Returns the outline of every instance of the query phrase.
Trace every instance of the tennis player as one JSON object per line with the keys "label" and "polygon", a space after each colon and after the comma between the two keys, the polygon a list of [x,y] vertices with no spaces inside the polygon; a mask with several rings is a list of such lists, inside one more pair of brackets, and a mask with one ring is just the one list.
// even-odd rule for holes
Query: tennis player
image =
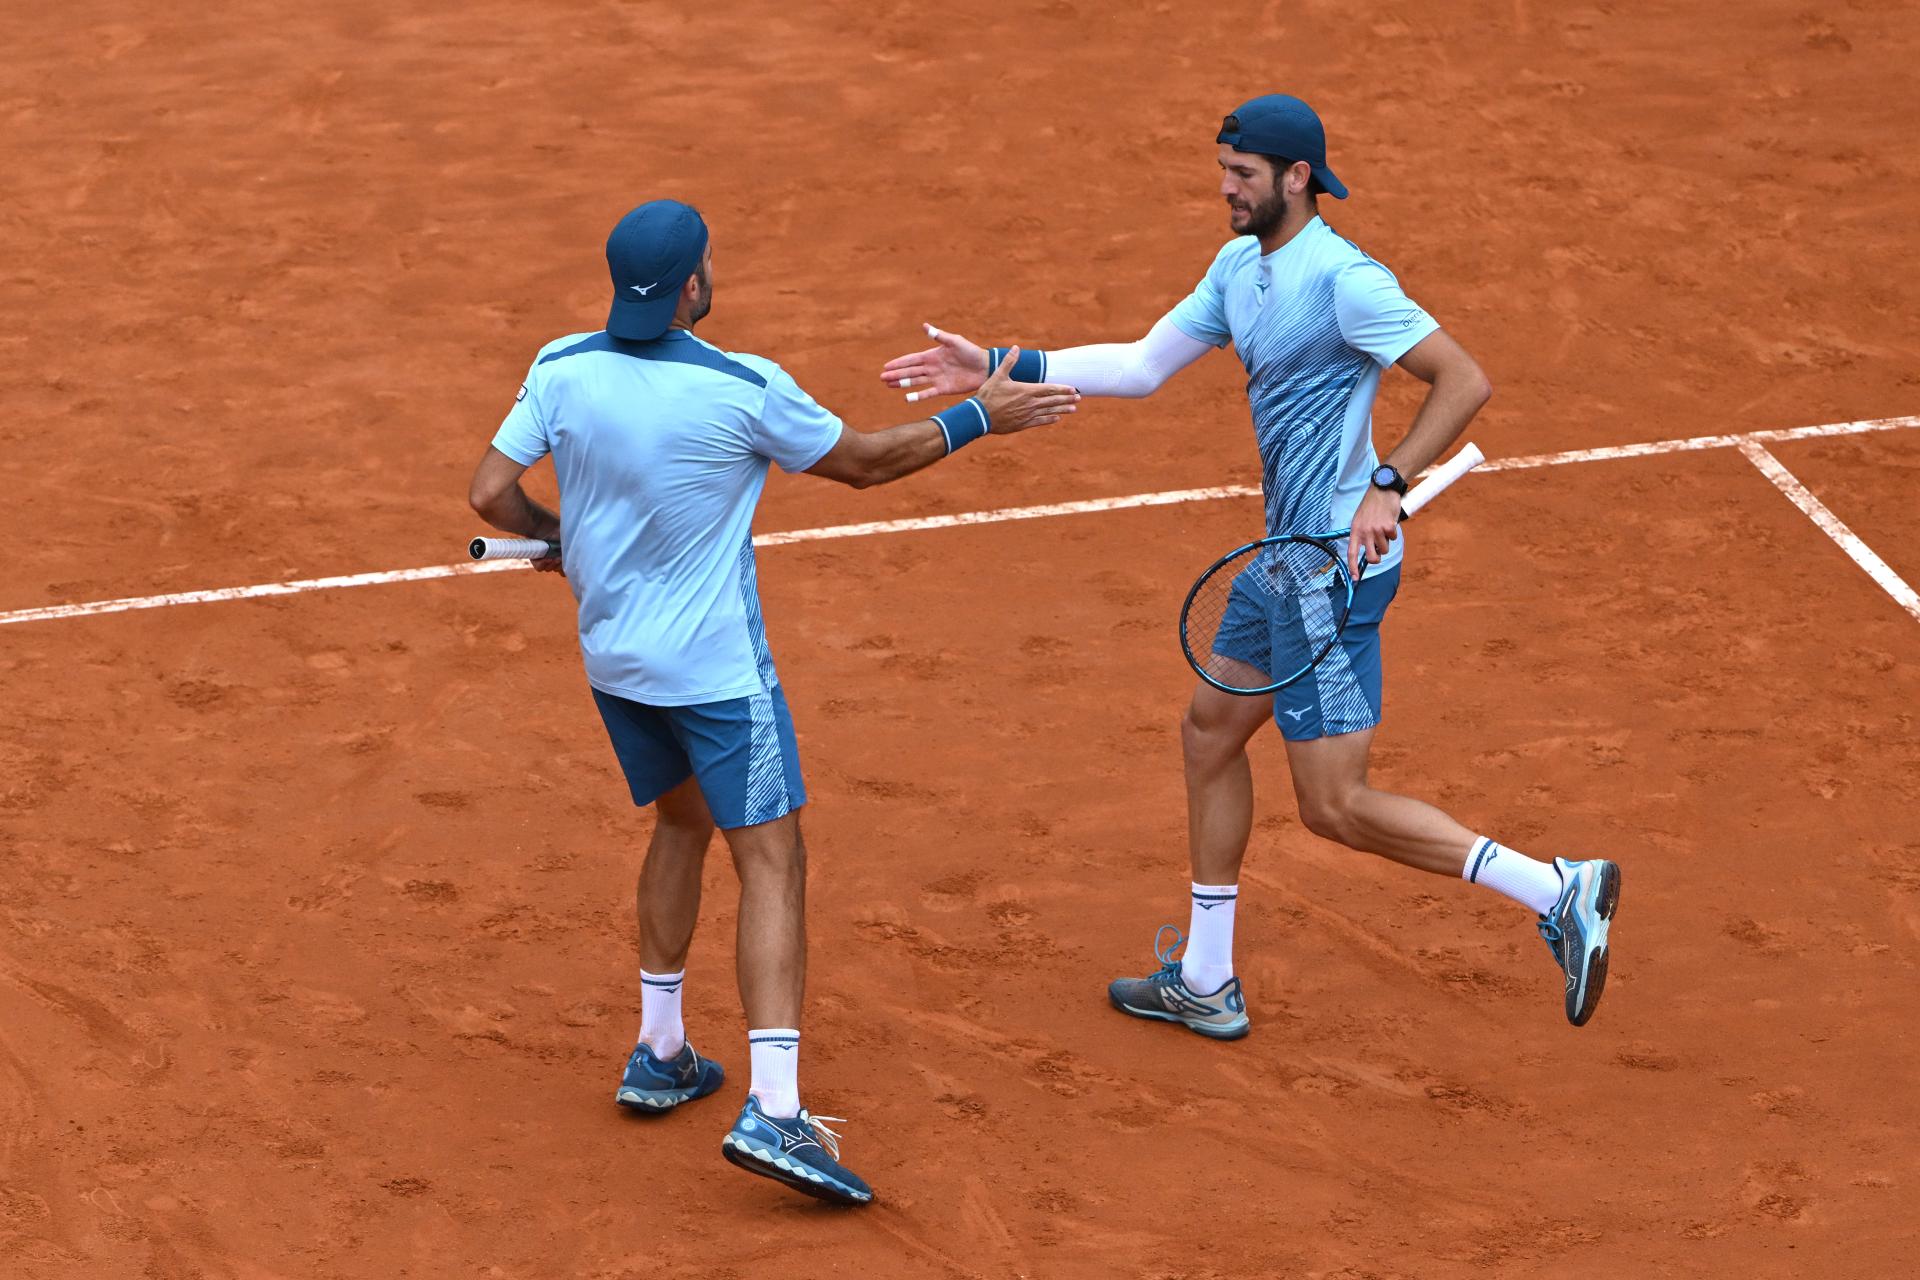
{"label": "tennis player", "polygon": [[[1231,948],[1239,877],[1253,818],[1253,784],[1245,746],[1271,715],[1283,733],[1300,817],[1319,836],[1420,869],[1487,886],[1530,908],[1565,977],[1564,1013],[1576,1027],[1588,1021],[1601,994],[1607,967],[1607,933],[1620,888],[1620,869],[1610,861],[1537,860],[1467,828],[1431,805],[1368,785],[1369,752],[1382,711],[1380,624],[1400,582],[1398,518],[1408,479],[1439,458],[1491,395],[1488,381],[1472,357],[1402,290],[1390,271],[1332,229],[1320,216],[1319,199],[1348,193],[1326,163],[1325,130],[1313,110],[1298,98],[1276,94],[1254,98],[1227,116],[1217,137],[1221,187],[1233,233],[1194,290],[1137,342],[1010,354],[928,326],[934,347],[887,362],[881,376],[913,399],[971,391],[1011,361],[1015,378],[1068,384],[1088,395],[1143,397],[1207,352],[1231,341],[1245,367],[1270,535],[1352,527],[1345,554],[1350,571],[1368,560],[1339,649],[1306,678],[1275,693],[1270,704],[1198,683],[1183,723],[1192,876],[1189,931],[1158,952],[1158,972],[1111,983],[1109,998],[1125,1014],[1181,1024],[1212,1038],[1237,1039],[1251,1027]],[[1372,442],[1371,410],[1382,372],[1396,364],[1432,387],[1403,439],[1380,462]]]}
{"label": "tennis player", "polygon": [[[471,505],[497,529],[561,542],[564,570],[577,597],[579,638],[589,685],[636,805],[654,805],[656,822],[637,888],[642,1026],[615,1097],[622,1105],[662,1112],[719,1089],[724,1071],[687,1043],[681,1013],[687,955],[696,921],[704,857],[716,825],[725,834],[741,884],[736,973],[750,1029],[751,1092],[721,1150],[731,1162],[823,1199],[863,1205],[873,1199],[869,1186],[839,1162],[838,1136],[799,1102],[797,1068],[805,960],[805,858],[798,813],[806,798],[791,718],[767,644],[749,526],[770,464],[864,488],[914,473],[989,433],[1010,433],[1054,422],[1075,407],[1072,389],[1012,382],[1012,366],[984,382],[977,395],[931,418],[872,432],[847,429],[770,359],[725,352],[693,335],[714,296],[711,242],[700,214],[678,201],[656,200],[628,212],[606,242],[614,296],[604,331],[566,336],[543,347],[471,482]],[[550,453],[558,478],[560,513],[529,500],[520,483],[523,471]]]}

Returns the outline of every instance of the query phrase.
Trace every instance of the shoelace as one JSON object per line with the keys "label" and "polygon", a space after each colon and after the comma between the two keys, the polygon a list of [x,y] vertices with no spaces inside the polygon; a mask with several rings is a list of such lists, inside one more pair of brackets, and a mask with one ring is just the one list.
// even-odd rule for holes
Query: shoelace
{"label": "shoelace", "polygon": [[1568,880],[1564,871],[1560,872],[1563,883],[1562,893],[1551,912],[1541,916],[1537,924],[1538,932],[1558,954],[1558,947],[1564,937],[1564,928],[1558,923],[1557,916],[1563,905],[1568,904],[1572,895],[1576,890],[1577,882]]}
{"label": "shoelace", "polygon": [[838,1163],[840,1150],[839,1135],[828,1127],[828,1123],[839,1124],[847,1123],[845,1118],[826,1116],[815,1116],[803,1108],[799,1114],[800,1121],[811,1130],[819,1144],[826,1150],[831,1158]]}
{"label": "shoelace", "polygon": [[[1180,961],[1174,957],[1185,943],[1184,934],[1173,924],[1163,924],[1156,932],[1154,950],[1163,967],[1148,980],[1156,985],[1164,985],[1179,978],[1180,972]],[[1162,948],[1161,941],[1170,932],[1174,938],[1172,942]]]}

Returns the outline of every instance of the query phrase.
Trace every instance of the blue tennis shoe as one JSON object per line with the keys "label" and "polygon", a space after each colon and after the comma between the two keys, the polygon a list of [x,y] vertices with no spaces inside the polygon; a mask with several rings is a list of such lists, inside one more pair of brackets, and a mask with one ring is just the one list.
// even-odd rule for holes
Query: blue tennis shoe
{"label": "blue tennis shoe", "polygon": [[1622,878],[1618,864],[1603,860],[1572,861],[1556,858],[1554,864],[1562,879],[1562,891],[1551,912],[1540,917],[1538,928],[1565,975],[1565,1013],[1571,1025],[1582,1026],[1590,1019],[1602,993],[1608,970],[1610,922],[1617,908]]}
{"label": "blue tennis shoe", "polygon": [[620,1104],[640,1111],[659,1112],[669,1110],[685,1102],[709,1095],[718,1089],[724,1080],[724,1071],[720,1064],[703,1058],[695,1052],[690,1044],[684,1044],[678,1054],[663,1062],[645,1043],[636,1046],[626,1065],[615,1099]]}
{"label": "blue tennis shoe", "polygon": [[773,1179],[803,1193],[825,1201],[848,1205],[863,1205],[873,1202],[873,1191],[863,1180],[839,1163],[839,1136],[827,1127],[827,1122],[845,1123],[836,1117],[815,1117],[803,1108],[795,1118],[779,1118],[766,1115],[751,1094],[733,1128],[723,1140],[722,1153],[728,1161],[746,1170]]}
{"label": "blue tennis shoe", "polygon": [[[1184,982],[1177,953],[1186,939],[1174,925],[1163,925],[1156,934],[1155,949],[1162,968],[1143,979],[1121,978],[1109,984],[1109,1000],[1116,1009],[1131,1016],[1180,1024],[1195,1032],[1215,1039],[1230,1040],[1246,1036],[1251,1028],[1240,980],[1234,976],[1212,993],[1195,992]],[[1173,941],[1162,948],[1161,941],[1171,931]]]}

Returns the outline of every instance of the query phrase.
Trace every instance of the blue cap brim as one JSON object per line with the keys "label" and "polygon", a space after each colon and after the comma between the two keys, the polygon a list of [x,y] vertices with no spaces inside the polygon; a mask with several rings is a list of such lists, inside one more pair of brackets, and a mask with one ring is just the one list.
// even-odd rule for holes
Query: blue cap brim
{"label": "blue cap brim", "polygon": [[684,279],[670,288],[660,287],[651,298],[629,298],[615,296],[610,308],[605,330],[612,336],[629,340],[644,341],[660,337],[671,328]]}
{"label": "blue cap brim", "polygon": [[[1216,135],[1216,142],[1250,154],[1289,156],[1290,149],[1285,140],[1271,136],[1263,136],[1256,130],[1232,130],[1224,128]],[[1326,193],[1338,199],[1345,199],[1349,191],[1328,167],[1323,164],[1312,168],[1312,173]]]}

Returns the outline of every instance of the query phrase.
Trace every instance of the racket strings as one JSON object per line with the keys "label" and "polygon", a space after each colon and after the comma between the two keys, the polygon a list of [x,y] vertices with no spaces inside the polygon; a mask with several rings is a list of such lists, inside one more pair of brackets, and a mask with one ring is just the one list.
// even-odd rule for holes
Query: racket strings
{"label": "racket strings", "polygon": [[1215,567],[1197,587],[1187,609],[1184,636],[1190,656],[1207,675],[1226,688],[1244,692],[1264,691],[1300,678],[1330,650],[1345,622],[1350,602],[1349,586],[1337,557],[1330,548],[1308,539],[1256,544]]}

